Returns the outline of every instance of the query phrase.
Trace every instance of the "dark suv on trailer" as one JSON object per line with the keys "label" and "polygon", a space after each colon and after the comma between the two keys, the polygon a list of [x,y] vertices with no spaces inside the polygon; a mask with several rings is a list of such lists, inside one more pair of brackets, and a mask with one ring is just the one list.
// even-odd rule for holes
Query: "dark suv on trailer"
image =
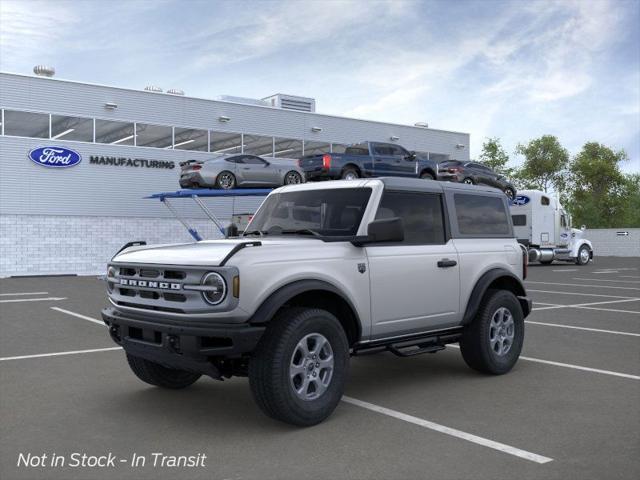
{"label": "dark suv on trailer", "polygon": [[470,161],[446,160],[439,164],[438,180],[450,181],[469,184],[481,184],[497,188],[503,191],[511,200],[515,199],[516,189],[505,176],[494,171],[490,168],[477,162]]}

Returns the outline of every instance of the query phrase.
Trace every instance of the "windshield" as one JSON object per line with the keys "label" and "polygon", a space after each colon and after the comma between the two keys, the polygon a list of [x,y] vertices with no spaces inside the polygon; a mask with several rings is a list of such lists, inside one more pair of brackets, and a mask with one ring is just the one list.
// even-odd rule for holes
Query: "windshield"
{"label": "windshield", "polygon": [[305,234],[321,236],[355,236],[371,194],[371,188],[335,188],[333,189],[311,190],[279,193],[270,195],[258,211],[247,228],[244,236],[251,235]]}

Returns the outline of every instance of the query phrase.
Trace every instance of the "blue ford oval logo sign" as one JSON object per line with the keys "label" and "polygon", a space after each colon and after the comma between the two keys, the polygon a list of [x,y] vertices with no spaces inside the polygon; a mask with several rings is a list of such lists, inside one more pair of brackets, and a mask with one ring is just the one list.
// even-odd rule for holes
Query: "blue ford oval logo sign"
{"label": "blue ford oval logo sign", "polygon": [[525,205],[530,202],[530,198],[528,196],[522,195],[517,195],[515,199],[512,201],[513,205],[515,205],[520,206]]}
{"label": "blue ford oval logo sign", "polygon": [[56,168],[65,168],[74,166],[81,162],[82,158],[80,154],[73,150],[62,147],[54,146],[49,146],[45,147],[39,147],[30,151],[28,155],[29,159],[35,163],[42,166]]}

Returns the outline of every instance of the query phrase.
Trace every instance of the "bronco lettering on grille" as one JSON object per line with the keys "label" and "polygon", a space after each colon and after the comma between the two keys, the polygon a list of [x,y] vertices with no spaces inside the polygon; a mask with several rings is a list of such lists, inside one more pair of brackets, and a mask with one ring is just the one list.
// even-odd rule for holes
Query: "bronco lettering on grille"
{"label": "bronco lettering on grille", "polygon": [[180,290],[182,287],[182,285],[178,283],[173,283],[141,280],[129,279],[120,278],[120,285],[134,286],[138,287],[157,288],[161,289]]}

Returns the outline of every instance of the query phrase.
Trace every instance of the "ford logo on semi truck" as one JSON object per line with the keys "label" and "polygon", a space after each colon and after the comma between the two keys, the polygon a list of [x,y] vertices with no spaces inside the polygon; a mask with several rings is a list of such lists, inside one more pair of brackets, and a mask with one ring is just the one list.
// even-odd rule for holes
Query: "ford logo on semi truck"
{"label": "ford logo on semi truck", "polygon": [[72,150],[63,147],[51,146],[39,147],[31,150],[28,155],[29,159],[35,163],[42,166],[56,168],[65,168],[74,166],[81,162],[82,158],[80,154]]}
{"label": "ford logo on semi truck", "polygon": [[512,205],[520,206],[525,205],[529,203],[530,199],[528,196],[522,195],[517,195],[515,199],[512,201]]}

